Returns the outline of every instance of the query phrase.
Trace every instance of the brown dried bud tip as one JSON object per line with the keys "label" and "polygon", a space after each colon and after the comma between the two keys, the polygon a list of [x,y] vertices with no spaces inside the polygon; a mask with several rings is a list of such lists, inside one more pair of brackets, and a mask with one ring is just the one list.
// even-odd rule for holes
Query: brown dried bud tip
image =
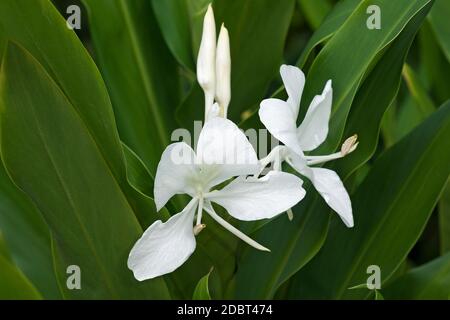
{"label": "brown dried bud tip", "polygon": [[206,225],[204,224],[199,224],[195,226],[194,225],[193,232],[194,230],[194,235],[197,236],[205,227],[206,229]]}
{"label": "brown dried bud tip", "polygon": [[355,150],[359,142],[357,142],[358,137],[357,134],[354,135],[346,139],[344,143],[342,144],[341,151],[342,156],[345,156]]}

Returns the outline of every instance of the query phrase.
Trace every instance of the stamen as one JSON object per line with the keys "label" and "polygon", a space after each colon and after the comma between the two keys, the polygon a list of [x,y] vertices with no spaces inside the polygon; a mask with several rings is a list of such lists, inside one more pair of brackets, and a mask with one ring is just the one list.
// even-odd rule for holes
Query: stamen
{"label": "stamen", "polygon": [[342,157],[347,155],[355,150],[358,144],[357,140],[358,138],[357,134],[354,134],[354,135],[346,139],[342,145],[341,150]]}
{"label": "stamen", "polygon": [[197,236],[205,227],[206,229],[206,225],[204,224],[196,224],[198,225],[194,226],[193,231],[195,236]]}
{"label": "stamen", "polygon": [[202,214],[203,210],[203,206],[204,200],[203,201],[203,196],[202,194],[199,198],[199,204],[197,214],[196,226],[201,225]]}
{"label": "stamen", "polygon": [[288,209],[287,212],[286,211],[289,220],[292,221],[293,219],[294,218],[292,209]]}
{"label": "stamen", "polygon": [[226,221],[218,215],[215,212],[211,204],[207,202],[205,204],[205,209],[211,217],[212,218],[226,229],[245,242],[251,246],[257,249],[262,251],[266,251],[270,252],[271,251],[267,248],[261,245],[249,237],[233,226]]}

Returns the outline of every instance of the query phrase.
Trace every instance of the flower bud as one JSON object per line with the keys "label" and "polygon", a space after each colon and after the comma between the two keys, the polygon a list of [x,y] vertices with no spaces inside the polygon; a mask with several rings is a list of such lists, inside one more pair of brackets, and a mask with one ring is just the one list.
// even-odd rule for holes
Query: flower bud
{"label": "flower bud", "polygon": [[218,38],[216,57],[216,90],[215,94],[216,100],[219,104],[220,110],[220,116],[227,118],[227,109],[230,102],[231,96],[231,68],[230,45],[228,30],[225,27],[223,23]]}
{"label": "flower bud", "polygon": [[216,32],[214,15],[213,10],[210,4],[204,18],[202,37],[199,50],[197,62],[197,80],[205,94],[205,116],[207,116],[208,112],[214,101],[215,91],[215,85],[216,77],[215,73],[216,37]]}

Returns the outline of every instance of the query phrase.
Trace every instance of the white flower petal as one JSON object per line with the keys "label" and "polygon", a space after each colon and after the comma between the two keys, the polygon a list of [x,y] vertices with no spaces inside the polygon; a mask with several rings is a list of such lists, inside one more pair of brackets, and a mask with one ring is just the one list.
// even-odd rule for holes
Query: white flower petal
{"label": "white flower petal", "polygon": [[351,201],[349,196],[340,178],[334,171],[323,168],[315,168],[305,167],[300,173],[304,175],[310,179],[316,189],[322,196],[328,205],[339,214],[341,218],[347,227],[353,227],[354,224],[353,219]]}
{"label": "white flower petal", "polygon": [[133,271],[135,278],[140,281],[157,277],[172,272],[182,265],[191,255],[194,251],[196,247],[196,242],[193,230],[193,222],[197,200],[193,198],[183,211],[171,217],[167,222],[163,223],[159,220],[154,223],[146,230],[142,236],[136,243],[130,253],[128,260],[128,268]]}
{"label": "white flower petal", "polygon": [[298,129],[298,138],[300,142],[300,145],[303,151],[312,151],[324,142],[328,134],[332,103],[332,90],[331,79],[326,84],[326,85],[322,94],[314,97],[308,109],[303,121]]}
{"label": "white flower petal", "polygon": [[258,172],[260,165],[255,150],[241,130],[231,121],[227,119],[216,117],[208,121],[204,126],[200,134],[197,147],[197,157],[202,168],[202,176],[205,175],[210,181],[209,188],[235,176],[254,174]]}
{"label": "white flower petal", "polygon": [[239,177],[220,190],[211,192],[208,196],[208,199],[220,205],[226,209],[230,215],[240,220],[247,221],[251,221],[271,218],[286,211],[302,200],[305,195],[305,191],[302,187],[302,180],[295,175],[283,172],[271,171],[265,176],[259,179],[252,177]]}
{"label": "white flower petal", "polygon": [[156,172],[154,187],[154,198],[158,211],[165,205],[170,198],[176,194],[188,193],[192,195],[195,191],[193,185],[196,176],[195,155],[194,150],[183,142],[175,143],[168,146],[163,153]]}
{"label": "white flower petal", "polygon": [[294,114],[295,121],[297,118],[301,99],[305,83],[305,76],[303,72],[296,66],[282,65],[280,68],[280,73],[287,93],[289,97],[287,101],[291,107]]}
{"label": "white flower petal", "polygon": [[262,100],[259,111],[259,116],[261,121],[272,135],[291,149],[298,154],[303,155],[303,153],[298,139],[296,121],[296,117],[290,105],[286,102],[278,99],[271,98]]}

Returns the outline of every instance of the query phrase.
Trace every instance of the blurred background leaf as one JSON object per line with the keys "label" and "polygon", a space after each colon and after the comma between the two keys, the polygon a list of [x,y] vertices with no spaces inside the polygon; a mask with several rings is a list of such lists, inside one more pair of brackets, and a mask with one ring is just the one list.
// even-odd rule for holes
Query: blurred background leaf
{"label": "blurred background leaf", "polygon": [[422,266],[413,269],[393,282],[385,289],[382,290],[384,295],[387,299],[404,299],[421,300],[430,299],[434,300],[439,299],[444,300],[448,300],[450,296],[450,254],[446,254]]}

